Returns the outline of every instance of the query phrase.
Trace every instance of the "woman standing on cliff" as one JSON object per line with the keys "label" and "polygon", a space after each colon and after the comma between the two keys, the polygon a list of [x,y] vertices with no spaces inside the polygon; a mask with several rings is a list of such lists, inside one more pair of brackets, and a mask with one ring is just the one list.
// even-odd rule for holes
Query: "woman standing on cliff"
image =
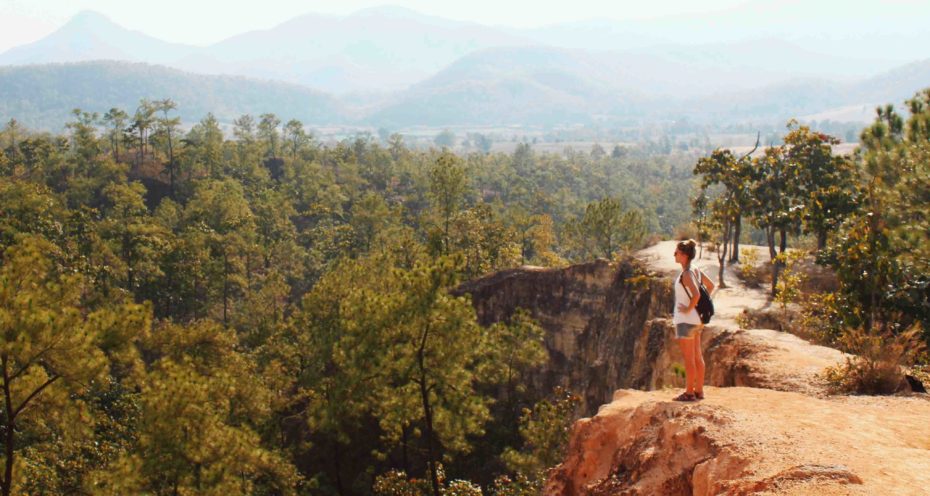
{"label": "woman standing on cliff", "polygon": [[686,391],[674,399],[678,401],[691,401],[704,398],[703,389],[705,374],[705,365],[701,348],[701,332],[704,326],[696,309],[700,296],[697,284],[700,278],[709,295],[714,289],[714,283],[698,269],[692,269],[691,263],[695,256],[696,244],[694,240],[678,242],[674,255],[676,263],[681,264],[682,270],[676,278],[674,286],[675,306],[673,317],[678,342],[683,354],[686,377]]}

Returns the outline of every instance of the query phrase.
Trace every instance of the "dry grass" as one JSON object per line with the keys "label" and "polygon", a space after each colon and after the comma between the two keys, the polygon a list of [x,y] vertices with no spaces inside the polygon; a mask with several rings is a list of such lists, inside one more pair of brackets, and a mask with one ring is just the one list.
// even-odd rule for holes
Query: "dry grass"
{"label": "dry grass", "polygon": [[798,327],[797,323],[799,319],[797,313],[792,310],[786,311],[771,309],[745,309],[736,319],[738,324],[745,329],[769,329],[778,330],[784,332],[792,332]]}
{"label": "dry grass", "polygon": [[744,285],[750,288],[758,288],[766,284],[771,284],[771,266],[768,262],[763,262],[761,258],[760,250],[755,248],[748,247],[741,250],[740,256],[741,260],[738,269],[734,272]]}
{"label": "dry grass", "polygon": [[896,335],[884,335],[859,329],[850,330],[840,338],[849,352],[857,355],[847,359],[846,363],[827,369],[825,377],[834,392],[850,394],[894,394],[908,388],[904,375],[906,368],[912,365],[926,351],[925,344],[921,338],[920,327],[916,325],[907,331]]}
{"label": "dry grass", "polygon": [[828,268],[817,264],[813,256],[807,256],[799,260],[795,270],[804,275],[801,289],[806,293],[831,293],[837,291],[839,287],[839,282],[834,272]]}

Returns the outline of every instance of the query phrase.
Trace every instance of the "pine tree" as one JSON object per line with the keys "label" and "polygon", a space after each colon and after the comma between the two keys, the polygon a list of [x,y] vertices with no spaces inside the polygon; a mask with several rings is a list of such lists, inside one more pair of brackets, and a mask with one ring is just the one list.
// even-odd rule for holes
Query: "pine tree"
{"label": "pine tree", "polygon": [[111,361],[132,352],[131,345],[148,330],[150,316],[147,307],[132,304],[114,305],[94,310],[82,305],[82,292],[86,283],[80,275],[63,275],[57,272],[46,254],[54,251],[55,247],[40,237],[29,236],[7,249],[0,273],[0,369],[2,373],[2,444],[4,451],[4,471],[0,480],[0,494],[6,496],[16,493],[14,468],[23,449],[20,439],[30,437],[24,433],[41,425],[53,425],[57,422],[83,422],[80,418],[70,417],[67,412],[83,407],[77,397],[106,376]]}

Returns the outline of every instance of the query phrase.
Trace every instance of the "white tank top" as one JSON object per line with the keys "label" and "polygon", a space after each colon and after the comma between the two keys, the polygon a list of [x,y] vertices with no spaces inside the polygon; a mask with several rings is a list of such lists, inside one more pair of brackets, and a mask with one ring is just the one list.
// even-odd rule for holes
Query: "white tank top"
{"label": "white tank top", "polygon": [[[697,325],[702,324],[701,320],[696,308],[687,313],[681,313],[679,310],[679,304],[689,305],[691,298],[686,291],[682,279],[683,271],[675,278],[675,287],[674,291],[675,297],[675,306],[673,314],[673,324],[690,324]],[[696,287],[699,280],[700,274],[699,270],[691,269],[692,277]]]}

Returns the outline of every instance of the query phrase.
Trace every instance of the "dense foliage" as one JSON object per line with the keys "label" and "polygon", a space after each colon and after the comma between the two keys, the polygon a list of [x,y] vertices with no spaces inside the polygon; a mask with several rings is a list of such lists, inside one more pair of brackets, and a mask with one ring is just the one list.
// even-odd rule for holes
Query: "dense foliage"
{"label": "dense foliage", "polygon": [[[767,148],[760,156],[736,158],[724,149],[699,160],[693,172],[702,176],[702,191],[693,202],[695,219],[725,253],[728,246],[738,247],[738,236],[732,228],[746,215],[765,235],[772,264],[772,296],[780,288],[779,273],[785,264],[788,235],[811,235],[819,262],[836,273],[838,291],[807,298],[804,308],[826,341],[854,353],[875,356],[882,354],[871,349],[900,347],[897,343],[923,334],[923,341],[930,344],[930,256],[926,255],[930,234],[930,88],[907,102],[909,116],[906,120],[890,105],[878,109],[876,121],[861,133],[861,146],[850,157],[831,154],[831,147],[839,140],[791,121],[783,146]],[[896,354],[910,361],[920,358],[913,342],[906,353]]]}
{"label": "dense foliage", "polygon": [[0,362],[5,399],[0,418],[0,444],[4,450],[3,494],[368,494],[376,487],[420,487],[434,493],[464,490],[477,484],[512,495],[521,487],[539,487],[541,471],[558,458],[575,405],[559,393],[527,389],[523,378],[546,359],[540,328],[523,313],[491,327],[478,326],[470,300],[448,292],[463,280],[524,263],[553,266],[637,247],[650,232],[667,234],[687,220],[691,155],[653,155],[635,147],[541,155],[524,143],[512,154],[478,153],[462,157],[443,150],[411,151],[397,134],[378,141],[367,135],[323,146],[297,119],[284,122],[274,114],[239,117],[229,137],[212,114],[183,131],[173,99],[142,101],[132,112],[115,107],[101,115],[75,109],[65,135],[34,133],[10,119],[0,134]]}

